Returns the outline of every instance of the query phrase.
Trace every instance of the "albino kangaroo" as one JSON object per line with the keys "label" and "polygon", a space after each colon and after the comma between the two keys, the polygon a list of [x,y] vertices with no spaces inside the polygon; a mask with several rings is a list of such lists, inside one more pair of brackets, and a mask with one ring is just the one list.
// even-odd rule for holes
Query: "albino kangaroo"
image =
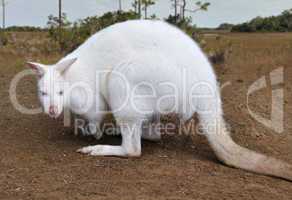
{"label": "albino kangaroo", "polygon": [[[99,145],[82,148],[78,152],[95,156],[110,156],[137,157],[141,155],[141,138],[156,140],[160,138],[160,133],[151,126],[145,129],[141,126],[154,121],[158,115],[173,112],[177,113],[183,121],[190,119],[194,113],[197,113],[203,131],[219,160],[227,165],[258,173],[292,180],[292,166],[281,161],[252,151],[235,144],[225,126],[218,85],[211,64],[195,42],[180,30],[164,22],[158,21],[136,20],[113,25],[95,34],[76,50],[62,59],[56,64],[51,66],[35,63],[27,63],[39,76],[38,83],[39,97],[44,111],[52,117],[56,118],[63,112],[64,108],[68,108],[80,114],[90,122],[96,124],[103,120],[104,112],[108,110],[112,112],[121,131],[122,139],[122,146]],[[96,130],[91,128],[93,136]],[[85,105],[86,108],[76,111]]]}

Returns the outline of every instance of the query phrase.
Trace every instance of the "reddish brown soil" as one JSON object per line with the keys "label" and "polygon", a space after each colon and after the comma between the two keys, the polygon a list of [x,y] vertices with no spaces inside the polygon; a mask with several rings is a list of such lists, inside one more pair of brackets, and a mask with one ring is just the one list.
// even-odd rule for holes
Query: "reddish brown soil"
{"label": "reddish brown soil", "polygon": [[[100,143],[90,138],[74,137],[72,128],[64,128],[61,121],[55,121],[43,115],[30,116],[21,114],[13,108],[10,102],[8,90],[11,79],[15,74],[23,69],[25,59],[32,57],[45,62],[51,62],[56,58],[40,55],[28,55],[24,53],[19,54],[12,49],[0,49],[0,137],[0,199],[6,200],[45,199],[59,200],[125,199],[238,199],[292,199],[292,183],[278,179],[255,174],[227,167],[218,162],[215,156],[203,137],[199,136],[165,136],[162,141],[157,143],[143,141],[143,157],[136,159],[103,158],[80,155],[74,151],[83,146]],[[227,87],[223,91],[223,100],[226,119],[231,126],[234,139],[243,146],[284,160],[292,164],[292,101],[291,85],[292,81],[292,34],[233,34],[222,36],[232,43],[232,53],[228,57],[225,64],[216,66],[216,70],[221,83],[231,81],[232,85]],[[278,134],[260,124],[248,114],[246,106],[246,95],[248,87],[259,78],[268,74],[279,66],[283,66],[285,70],[285,81],[284,85],[285,99],[285,130],[283,134]],[[250,104],[252,109],[264,116],[269,116],[271,101],[271,87],[252,95]],[[23,81],[17,92],[20,102],[28,106],[37,106],[34,78],[30,77]],[[119,138],[107,138],[102,142],[119,143]],[[210,46],[218,46],[219,42],[209,37]]]}

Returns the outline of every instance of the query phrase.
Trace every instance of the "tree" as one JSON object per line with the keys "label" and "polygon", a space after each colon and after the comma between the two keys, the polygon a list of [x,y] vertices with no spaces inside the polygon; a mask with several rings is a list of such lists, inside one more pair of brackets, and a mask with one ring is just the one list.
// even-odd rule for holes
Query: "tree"
{"label": "tree", "polygon": [[[72,32],[70,29],[71,25],[72,25],[67,18],[66,14],[64,13],[62,13],[61,18],[61,21],[58,15],[58,17],[56,17],[52,15],[48,16],[49,20],[47,23],[49,35],[53,40],[59,44],[60,50],[62,52],[69,47],[68,46],[69,42],[73,40],[72,33]],[[60,29],[60,20],[62,23],[62,27]]]}
{"label": "tree", "polygon": [[219,25],[217,29],[218,30],[224,30],[231,31],[234,26],[233,24],[227,23],[223,23]]}
{"label": "tree", "polygon": [[265,17],[257,17],[247,22],[240,24],[234,26],[231,31],[236,32],[291,32],[292,30],[292,10],[286,10],[281,14],[277,16]]}
{"label": "tree", "polygon": [[144,13],[144,18],[147,19],[148,17],[148,10],[149,6],[150,6],[155,4],[155,0],[142,0],[142,2]]}
{"label": "tree", "polygon": [[185,20],[185,16],[186,6],[187,5],[186,0],[182,0],[180,15],[181,19],[184,20]]}
{"label": "tree", "polygon": [[[57,21],[58,23],[59,40],[60,42],[62,39],[62,33],[65,31],[62,31],[63,26],[64,22],[64,20],[62,19],[64,19],[62,11],[62,0],[58,0],[58,10],[59,16]],[[60,44],[62,50],[63,47],[62,44],[61,46]],[[64,16],[66,17],[65,14]]]}
{"label": "tree", "polygon": [[138,14],[141,19],[142,13],[142,0],[138,0]]}
{"label": "tree", "polygon": [[122,0],[118,0],[119,4],[119,11],[122,12]]}
{"label": "tree", "polygon": [[195,4],[195,8],[193,9],[189,9],[187,8],[187,4],[186,0],[182,0],[182,2],[180,6],[181,7],[181,11],[180,16],[183,21],[185,18],[185,13],[188,12],[195,13],[199,11],[207,11],[209,6],[212,5],[208,2],[206,2],[204,3],[200,1],[197,1]]}
{"label": "tree", "polygon": [[250,31],[253,32],[257,31],[258,30],[263,30],[264,26],[263,27],[264,21],[265,20],[261,17],[257,17],[252,20],[251,21],[249,27],[250,25]]}
{"label": "tree", "polygon": [[58,5],[59,7],[58,11],[59,9],[59,22],[58,20],[59,24],[59,27],[61,30],[62,26],[62,0],[58,0],[59,4]]}
{"label": "tree", "polygon": [[175,24],[177,22],[178,14],[178,6],[179,0],[171,0],[172,3],[173,1],[174,13],[174,18]]}
{"label": "tree", "polygon": [[6,0],[2,0],[1,4],[2,8],[2,25],[3,31],[6,27],[6,9],[7,1]]}
{"label": "tree", "polygon": [[177,12],[178,0],[173,0],[174,2],[174,16],[177,16]]}
{"label": "tree", "polygon": [[142,0],[135,0],[132,4],[132,5],[134,8],[135,13],[137,13],[141,19],[142,11]]}
{"label": "tree", "polygon": [[56,44],[56,46],[61,52],[66,53],[70,52],[75,49],[81,44],[89,37],[93,34],[113,24],[129,20],[137,19],[140,17],[132,11],[126,12],[120,12],[108,12],[100,16],[96,16],[88,17],[85,19],[79,20],[73,23],[71,23],[64,12],[62,16],[62,20],[63,26],[62,24],[61,35],[59,29],[59,18],[52,15],[49,16],[49,20],[47,24],[48,28],[49,37],[51,40],[52,44]]}
{"label": "tree", "polygon": [[138,13],[138,1],[136,0],[132,3],[132,7],[134,8],[134,12],[137,13]]}

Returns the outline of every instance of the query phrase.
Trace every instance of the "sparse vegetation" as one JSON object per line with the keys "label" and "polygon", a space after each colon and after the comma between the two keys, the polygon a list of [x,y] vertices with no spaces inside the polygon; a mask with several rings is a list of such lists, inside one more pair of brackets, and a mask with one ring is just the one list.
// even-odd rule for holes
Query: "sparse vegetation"
{"label": "sparse vegetation", "polygon": [[0,48],[2,46],[6,46],[8,44],[8,40],[7,35],[5,32],[0,31]]}
{"label": "sparse vegetation", "polygon": [[292,32],[292,9],[288,10],[285,10],[281,15],[268,17],[257,17],[248,22],[233,26],[231,30],[233,32]]}
{"label": "sparse vegetation", "polygon": [[155,0],[141,0],[142,5],[142,9],[144,12],[144,18],[147,19],[148,19],[148,9],[149,7],[154,5],[156,2]]}
{"label": "sparse vegetation", "polygon": [[98,31],[115,23],[138,18],[140,17],[136,13],[131,11],[129,12],[117,12],[110,12],[106,13],[100,17],[96,16],[87,18],[73,23],[68,20],[65,14],[62,15],[62,29],[59,28],[59,18],[51,15],[48,22],[49,37],[53,43],[57,43],[59,46],[59,50],[63,52],[70,52],[86,40],[90,36]]}
{"label": "sparse vegetation", "polygon": [[206,45],[205,50],[208,56],[210,61],[214,64],[224,64],[228,60],[231,55],[233,51],[233,46],[232,41],[223,35],[216,34],[212,34],[210,35],[206,35],[206,39],[209,38],[211,38],[207,40],[210,41],[208,42],[213,41],[211,42],[217,45],[215,46]]}
{"label": "sparse vegetation", "polygon": [[[97,16],[87,18],[73,23],[68,20],[65,14],[62,15],[62,27],[60,30],[59,23],[59,18],[54,16],[49,16],[48,27],[49,37],[51,41],[59,46],[59,51],[64,52],[70,52],[81,44],[90,36],[98,31],[118,22],[122,22],[128,20],[139,19],[139,15],[132,11],[126,12],[122,12],[118,11],[116,12],[109,12],[99,17]],[[192,25],[192,18],[188,17],[179,20],[175,20],[174,16],[170,16],[165,20],[168,22],[175,25],[184,31],[200,44],[204,49],[205,42],[202,35],[195,25]],[[150,19],[157,19],[154,14]]]}
{"label": "sparse vegetation", "polygon": [[[42,29],[38,27],[22,26],[24,27],[15,26],[9,27],[5,29],[5,32],[47,32],[51,43],[46,45],[45,51],[49,52],[56,51],[66,53],[70,52],[82,43],[90,36],[96,32],[118,22],[134,19],[139,19],[142,15],[142,11],[144,11],[144,18],[157,19],[155,13],[148,17],[148,8],[157,2],[154,0],[135,0],[133,4],[134,11],[131,10],[126,12],[122,10],[122,2],[119,0],[119,7],[118,11],[105,13],[104,15],[100,16],[87,17],[86,19],[82,19],[75,22],[69,21],[65,13],[62,13],[61,5],[61,1],[59,1],[59,16],[50,15],[47,24],[47,28]],[[186,12],[191,12],[206,11],[211,4],[207,2],[196,1],[188,4],[185,0],[181,2],[177,0],[170,0],[174,3],[175,9],[175,14],[168,17],[166,21],[177,26],[187,33],[204,47],[205,43],[203,36],[192,23],[192,18],[186,16]],[[1,44],[4,45],[8,42],[7,38],[2,34],[0,37]]]}
{"label": "sparse vegetation", "polygon": [[11,26],[5,29],[6,32],[35,32],[48,31],[46,30],[48,29],[39,27],[27,26]]}
{"label": "sparse vegetation", "polygon": [[234,26],[233,24],[228,23],[224,23],[220,25],[219,25],[217,29],[218,30],[222,30],[231,31]]}

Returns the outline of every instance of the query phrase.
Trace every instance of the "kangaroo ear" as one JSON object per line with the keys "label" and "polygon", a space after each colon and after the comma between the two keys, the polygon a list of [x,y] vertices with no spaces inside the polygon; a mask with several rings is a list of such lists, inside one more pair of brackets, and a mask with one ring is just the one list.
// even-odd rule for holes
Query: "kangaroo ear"
{"label": "kangaroo ear", "polygon": [[45,71],[45,66],[43,64],[32,62],[27,62],[27,65],[40,77],[44,75]]}
{"label": "kangaroo ear", "polygon": [[61,61],[60,62],[56,64],[56,70],[57,70],[62,74],[64,74],[77,60],[77,58],[71,58],[73,59],[68,59]]}

